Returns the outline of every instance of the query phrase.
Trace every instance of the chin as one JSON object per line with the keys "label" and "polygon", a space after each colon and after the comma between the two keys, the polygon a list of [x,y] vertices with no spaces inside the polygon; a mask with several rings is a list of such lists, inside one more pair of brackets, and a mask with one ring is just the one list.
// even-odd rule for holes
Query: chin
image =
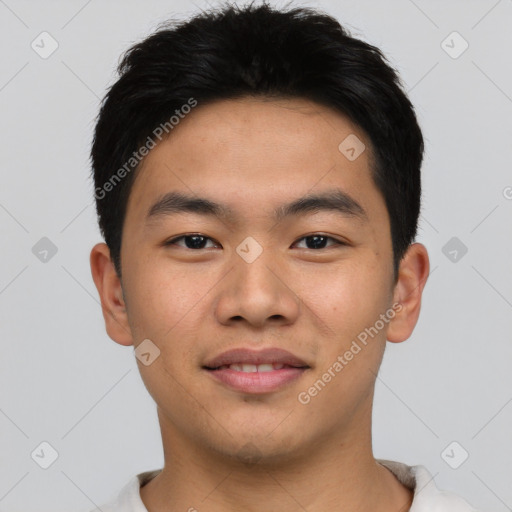
{"label": "chin", "polygon": [[212,446],[219,456],[225,457],[231,462],[238,461],[245,465],[263,466],[274,467],[284,463],[288,463],[298,457],[302,450],[300,445],[301,441],[297,435],[293,435],[289,432],[279,431],[282,426],[277,429],[274,424],[273,428],[263,429],[251,428],[250,432],[240,430],[236,432],[231,431],[232,437],[225,439],[226,443],[221,445]]}

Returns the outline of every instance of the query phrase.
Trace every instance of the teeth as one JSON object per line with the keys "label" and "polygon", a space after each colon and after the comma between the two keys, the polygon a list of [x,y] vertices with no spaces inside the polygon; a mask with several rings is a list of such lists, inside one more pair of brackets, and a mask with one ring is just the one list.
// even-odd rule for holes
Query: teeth
{"label": "teeth", "polygon": [[[280,369],[284,367],[284,364],[276,363],[266,363],[257,365],[251,364],[235,364],[237,363],[229,365],[229,369],[236,371],[249,372],[247,373],[260,372],[268,372]],[[224,366],[220,368],[223,369],[228,367]]]}
{"label": "teeth", "polygon": [[271,364],[260,364],[259,366],[258,364],[257,371],[260,372],[269,372],[274,370],[273,365]]}

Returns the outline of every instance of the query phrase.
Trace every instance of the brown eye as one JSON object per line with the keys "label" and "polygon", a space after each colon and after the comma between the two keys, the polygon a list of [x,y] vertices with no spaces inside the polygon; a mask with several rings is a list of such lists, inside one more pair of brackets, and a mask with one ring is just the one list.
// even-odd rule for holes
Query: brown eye
{"label": "brown eye", "polygon": [[299,241],[306,240],[306,245],[307,245],[306,249],[322,249],[326,248],[326,244],[328,240],[332,240],[335,246],[340,245],[346,245],[346,244],[329,236],[320,234],[309,235],[301,238]]}
{"label": "brown eye", "polygon": [[178,245],[183,248],[183,245],[176,244],[179,240],[184,240],[185,244],[185,248],[194,250],[198,249],[202,249],[206,248],[205,244],[208,240],[212,240],[211,238],[204,236],[200,234],[191,234],[187,235],[183,235],[170,240],[165,243],[165,245]]}

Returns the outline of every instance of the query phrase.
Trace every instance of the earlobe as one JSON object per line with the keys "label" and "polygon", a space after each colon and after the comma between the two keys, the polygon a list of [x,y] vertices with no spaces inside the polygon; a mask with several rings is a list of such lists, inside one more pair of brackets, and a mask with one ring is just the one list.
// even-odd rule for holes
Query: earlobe
{"label": "earlobe", "polygon": [[116,272],[110,256],[110,251],[108,247],[105,243],[98,243],[92,248],[90,256],[90,263],[92,276],[100,297],[101,305],[107,333],[111,339],[120,344],[126,346],[133,345],[133,341],[127,317],[126,307],[120,280]]}
{"label": "earlobe", "polygon": [[427,251],[424,245],[419,243],[414,243],[408,249],[400,263],[398,279],[394,289],[393,303],[399,303],[401,308],[390,322],[387,333],[387,340],[395,343],[402,342],[408,339],[412,333],[419,317],[422,295],[429,273],[429,260]]}

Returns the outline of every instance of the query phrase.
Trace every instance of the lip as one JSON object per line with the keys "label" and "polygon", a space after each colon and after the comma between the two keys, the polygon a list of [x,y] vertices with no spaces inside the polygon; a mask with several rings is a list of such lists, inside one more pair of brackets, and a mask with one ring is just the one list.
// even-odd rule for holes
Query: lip
{"label": "lip", "polygon": [[204,370],[214,379],[237,391],[248,394],[257,394],[274,392],[301,377],[303,373],[307,371],[309,367],[285,367],[280,369],[267,372],[246,372],[233,370],[228,368],[212,370]]}
{"label": "lip", "polygon": [[261,350],[257,350],[242,348],[235,348],[222,353],[206,362],[203,368],[212,370],[223,366],[237,363],[242,364],[251,364],[278,363],[296,368],[309,367],[309,365],[304,361],[286,350],[278,348],[269,348]]}
{"label": "lip", "polygon": [[[257,351],[243,348],[236,348],[220,354],[207,362],[202,368],[214,379],[226,385],[231,388],[240,392],[252,394],[273,392],[297,379],[311,367],[306,362],[284,349],[270,348]],[[285,365],[285,367],[266,372],[246,372],[225,368],[226,365],[236,364],[256,364],[273,363]]]}

